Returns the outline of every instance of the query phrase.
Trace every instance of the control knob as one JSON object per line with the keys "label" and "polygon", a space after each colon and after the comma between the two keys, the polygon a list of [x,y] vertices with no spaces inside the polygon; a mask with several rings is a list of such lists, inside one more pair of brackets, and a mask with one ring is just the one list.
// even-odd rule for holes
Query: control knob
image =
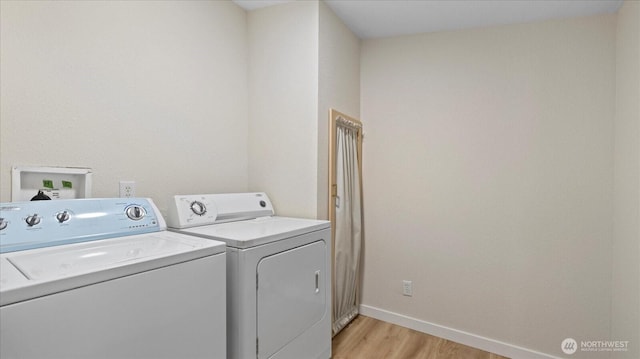
{"label": "control knob", "polygon": [[137,221],[142,219],[146,216],[146,212],[143,207],[136,205],[132,205],[125,210],[126,214],[129,219]]}
{"label": "control knob", "polygon": [[41,220],[41,218],[37,215],[39,214],[34,214],[29,216],[28,216],[25,221],[26,221],[27,225],[31,227],[39,224]]}
{"label": "control knob", "polygon": [[8,221],[3,218],[0,218],[0,230],[4,230],[7,226],[8,225]]}
{"label": "control knob", "polygon": [[206,207],[202,202],[198,201],[195,201],[191,203],[190,207],[193,212],[197,215],[199,216],[203,216],[207,211]]}
{"label": "control knob", "polygon": [[70,218],[70,216],[68,212],[66,211],[62,211],[64,212],[59,212],[56,214],[56,218],[60,224],[61,223],[68,221]]}

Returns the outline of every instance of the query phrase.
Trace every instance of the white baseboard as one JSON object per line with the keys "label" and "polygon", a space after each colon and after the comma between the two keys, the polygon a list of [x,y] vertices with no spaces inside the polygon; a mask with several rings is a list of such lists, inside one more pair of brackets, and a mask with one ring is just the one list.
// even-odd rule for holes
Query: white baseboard
{"label": "white baseboard", "polygon": [[365,305],[360,305],[360,314],[404,327],[476,348],[513,359],[561,359],[554,356],[485,337],[432,323],[374,307]]}

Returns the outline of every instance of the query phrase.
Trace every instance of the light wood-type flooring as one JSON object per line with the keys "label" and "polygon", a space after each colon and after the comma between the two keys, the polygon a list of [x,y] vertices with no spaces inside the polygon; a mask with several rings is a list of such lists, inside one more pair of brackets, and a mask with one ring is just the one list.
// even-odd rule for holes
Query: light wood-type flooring
{"label": "light wood-type flooring", "polygon": [[507,359],[504,357],[409,329],[368,317],[360,315],[338,334],[333,338],[332,353],[332,359],[412,359],[416,358],[425,359]]}

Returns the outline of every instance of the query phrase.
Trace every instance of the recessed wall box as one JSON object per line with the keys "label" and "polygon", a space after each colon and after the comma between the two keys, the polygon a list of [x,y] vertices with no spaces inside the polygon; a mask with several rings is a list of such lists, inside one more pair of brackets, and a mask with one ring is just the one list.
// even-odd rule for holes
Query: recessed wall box
{"label": "recessed wall box", "polygon": [[22,201],[29,201],[40,191],[52,199],[64,199],[87,198],[91,198],[92,182],[92,173],[90,168],[46,167],[12,167],[12,186],[11,201],[15,202]]}

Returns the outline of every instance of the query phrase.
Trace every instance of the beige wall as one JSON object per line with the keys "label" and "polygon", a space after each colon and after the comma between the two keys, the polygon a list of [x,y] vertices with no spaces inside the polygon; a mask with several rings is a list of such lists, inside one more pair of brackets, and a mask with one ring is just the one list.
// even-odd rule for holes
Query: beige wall
{"label": "beige wall", "polygon": [[246,191],[248,186],[247,153],[247,87],[246,12],[230,2],[210,1],[186,2],[175,1],[75,2],[25,2],[1,1],[0,78],[0,139],[1,201],[10,201],[10,168],[17,165],[84,166],[94,169],[93,197],[118,196],[118,180],[136,180],[138,196],[152,196],[163,209],[169,195],[179,193]]}
{"label": "beige wall", "polygon": [[247,13],[228,1],[188,2],[2,2],[1,115],[1,201],[10,201],[10,167],[21,165],[76,166],[94,169],[93,197],[118,196],[118,180],[136,180],[138,196],[152,196],[163,210],[170,194],[242,191],[268,191],[279,214],[326,218],[327,134],[326,113],[331,106],[355,113],[359,110],[359,41],[325,4],[316,1],[294,2]]}
{"label": "beige wall", "polygon": [[360,114],[360,41],[342,22],[324,2],[320,2],[319,45],[319,67],[318,130],[318,171],[317,188],[318,199],[317,218],[328,219],[328,157],[329,109],[333,108],[351,116],[358,118]]}
{"label": "beige wall", "polygon": [[316,1],[298,1],[251,11],[248,16],[249,54],[249,188],[255,191],[266,191],[272,199],[278,215],[284,215],[317,218],[327,218],[328,195],[328,108],[340,108],[357,116],[359,112],[359,40],[339,19],[326,4]]}
{"label": "beige wall", "polygon": [[317,130],[318,100],[318,4],[315,0],[282,4],[248,12],[249,78],[249,187],[251,191],[266,191],[272,200],[276,211],[279,215],[285,215],[315,218],[317,209],[317,183],[318,135]]}
{"label": "beige wall", "polygon": [[[247,13],[228,2],[133,2],[0,2],[0,201],[10,201],[10,167],[17,165],[91,166],[94,172],[94,196],[117,196],[119,179],[136,180],[138,195],[153,197],[163,209],[168,194],[262,190],[269,193],[279,214],[322,218],[326,217],[327,110],[332,107],[364,120],[366,137],[364,154],[366,242],[362,304],[558,356],[563,338],[638,340],[639,204],[638,3],[626,1],[615,23],[615,15],[365,41],[361,44],[325,4],[312,1],[294,2]],[[401,296],[401,280],[414,280],[414,297]],[[638,358],[638,344],[629,357]]]}
{"label": "beige wall", "polygon": [[614,232],[613,255],[612,308],[612,328],[611,339],[616,340],[631,340],[631,346],[627,358],[640,358],[640,202],[640,36],[640,1],[626,1],[618,13],[617,25],[616,60],[616,99],[614,173]]}
{"label": "beige wall", "polygon": [[[615,14],[596,17],[363,41],[361,59],[361,115],[365,123],[364,171],[366,248],[364,257],[363,304],[479,336],[553,355],[561,355],[560,342],[569,336],[579,340],[605,340],[609,337],[613,186],[613,122],[615,99]],[[413,280],[413,297],[401,296],[402,279]]]}

